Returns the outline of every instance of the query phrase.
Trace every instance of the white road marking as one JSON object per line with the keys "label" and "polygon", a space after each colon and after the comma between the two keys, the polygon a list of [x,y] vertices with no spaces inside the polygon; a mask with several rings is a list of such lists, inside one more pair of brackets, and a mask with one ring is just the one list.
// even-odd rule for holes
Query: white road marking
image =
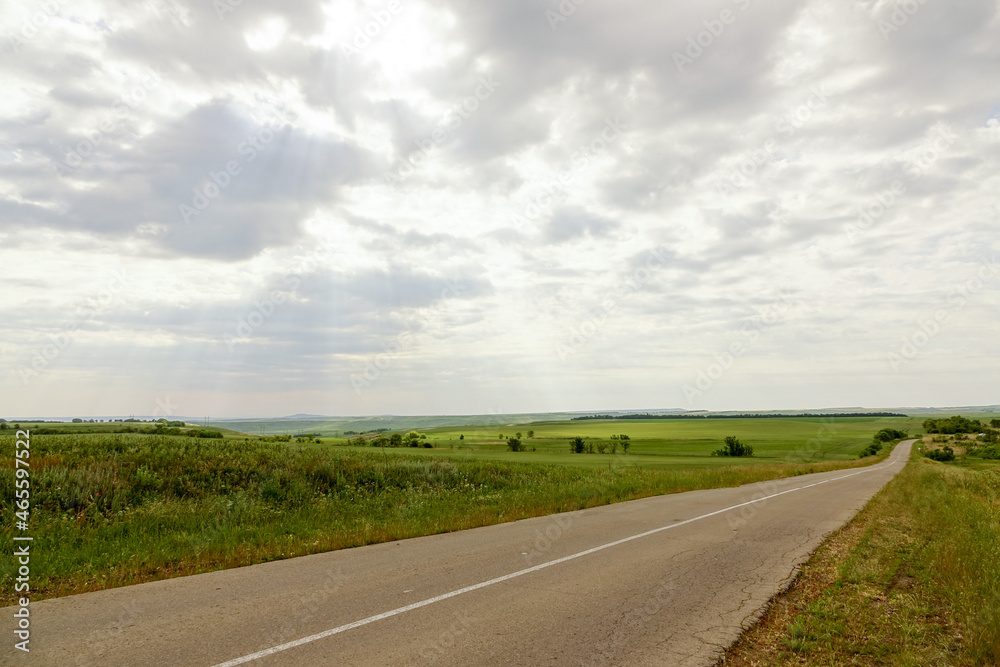
{"label": "white road marking", "polygon": [[610,548],[727,512],[736,509],[790,493],[882,469],[896,463],[899,457],[894,451],[892,458],[884,463],[857,472],[791,489],[753,500],[624,538],[535,566],[518,571],[376,615],[276,646],[218,664],[213,667],[233,667],[329,637],[350,630],[467,593],[500,583]]}

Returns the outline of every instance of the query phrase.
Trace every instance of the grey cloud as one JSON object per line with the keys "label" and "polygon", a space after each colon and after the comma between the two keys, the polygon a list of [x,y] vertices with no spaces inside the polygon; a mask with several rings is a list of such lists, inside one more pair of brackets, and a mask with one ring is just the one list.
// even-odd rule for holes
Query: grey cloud
{"label": "grey cloud", "polygon": [[619,227],[619,223],[609,219],[589,213],[584,210],[572,208],[559,210],[552,216],[546,225],[544,233],[546,240],[552,243],[562,243],[584,237],[597,238],[604,237]]}

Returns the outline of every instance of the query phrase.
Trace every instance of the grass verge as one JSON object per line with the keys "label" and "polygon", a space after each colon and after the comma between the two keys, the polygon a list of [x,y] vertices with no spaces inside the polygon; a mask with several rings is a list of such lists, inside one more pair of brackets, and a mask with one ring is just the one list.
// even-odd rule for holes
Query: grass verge
{"label": "grass verge", "polygon": [[[166,435],[37,435],[31,438],[31,500],[30,533],[34,537],[31,581],[34,600],[380,542],[452,531],[666,493],[732,486],[807,473],[867,465],[877,460],[781,465],[731,465],[698,470],[649,470],[629,465],[630,456],[597,468],[459,459],[429,459],[398,453],[372,452],[237,439],[203,439]],[[0,512],[12,517],[14,492],[13,458],[0,462]],[[14,602],[14,559],[2,572],[0,605]],[[15,449],[12,435],[0,438],[6,452]],[[2,532],[9,545],[12,529],[9,524]]]}
{"label": "grass verge", "polygon": [[912,461],[849,525],[826,540],[804,567],[788,591],[774,598],[762,618],[724,655],[719,665],[742,667],[798,665],[889,665],[911,666],[942,665],[1000,665],[1000,466],[995,464],[947,465],[927,460],[914,448]]}

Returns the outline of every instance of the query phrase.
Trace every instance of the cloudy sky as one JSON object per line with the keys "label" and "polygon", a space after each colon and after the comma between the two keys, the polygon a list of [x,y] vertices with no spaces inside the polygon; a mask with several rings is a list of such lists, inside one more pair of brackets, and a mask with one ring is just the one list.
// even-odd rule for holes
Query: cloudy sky
{"label": "cloudy sky", "polygon": [[995,0],[653,2],[649,0],[436,0],[214,0],[5,0],[0,27],[4,89],[0,99],[0,304],[0,417],[147,414],[241,416],[471,413],[644,408],[747,409],[1000,403],[996,378],[1000,324],[1000,4]]}

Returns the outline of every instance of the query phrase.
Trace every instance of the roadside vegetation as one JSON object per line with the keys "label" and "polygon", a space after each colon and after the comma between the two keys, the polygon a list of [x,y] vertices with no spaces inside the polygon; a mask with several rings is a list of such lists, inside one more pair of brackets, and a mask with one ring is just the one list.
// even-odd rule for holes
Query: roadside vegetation
{"label": "roadside vegetation", "polygon": [[774,599],[758,624],[745,633],[718,664],[741,667],[804,665],[986,666],[1000,664],[1000,518],[1000,463],[967,454],[956,456],[954,463],[938,463],[922,454],[939,448],[929,443],[923,449],[914,447],[910,464],[880,492],[850,524],[823,543],[788,591]]}
{"label": "roadside vegetation", "polygon": [[[594,467],[546,463],[533,452],[506,452],[514,461],[464,457],[447,449],[361,449],[281,436],[262,438],[203,438],[152,433],[148,434],[31,435],[31,533],[39,559],[31,564],[33,600],[355,546],[462,529],[661,494],[733,486],[789,476],[870,464],[876,459],[819,461],[775,456],[770,463],[650,467],[634,452],[577,457],[567,452],[565,436],[551,461],[595,459]],[[12,456],[0,464],[0,510],[13,517],[14,480]],[[12,568],[2,570],[3,605],[13,602]],[[14,434],[0,436],[4,451],[14,451]],[[428,442],[418,434],[399,435],[405,441]],[[619,446],[640,442],[618,435]],[[494,440],[493,447],[507,448],[511,443]],[[1,533],[9,541],[12,528],[8,524]]]}

